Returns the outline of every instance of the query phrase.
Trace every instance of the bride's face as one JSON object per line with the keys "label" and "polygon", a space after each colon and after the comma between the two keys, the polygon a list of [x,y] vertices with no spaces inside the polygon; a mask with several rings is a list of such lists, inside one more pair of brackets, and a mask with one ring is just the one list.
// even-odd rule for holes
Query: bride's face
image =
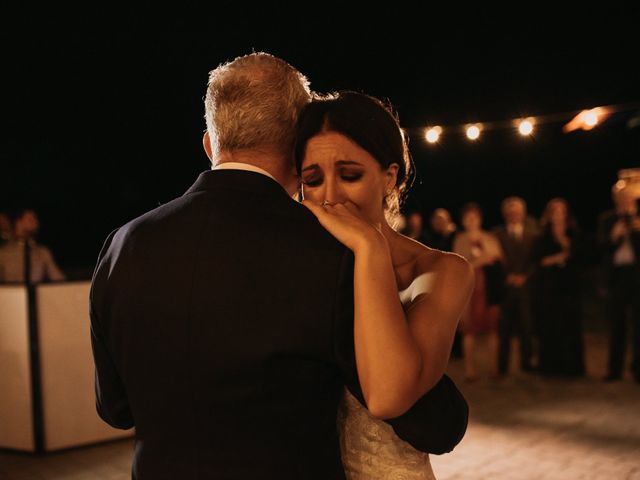
{"label": "bride's face", "polygon": [[323,132],[310,139],[307,143],[301,170],[302,188],[304,198],[319,203],[325,200],[334,203],[352,202],[366,219],[373,223],[381,222],[384,217],[383,206],[383,198],[395,185],[398,165],[393,164],[386,170],[368,152],[346,136],[336,132]]}

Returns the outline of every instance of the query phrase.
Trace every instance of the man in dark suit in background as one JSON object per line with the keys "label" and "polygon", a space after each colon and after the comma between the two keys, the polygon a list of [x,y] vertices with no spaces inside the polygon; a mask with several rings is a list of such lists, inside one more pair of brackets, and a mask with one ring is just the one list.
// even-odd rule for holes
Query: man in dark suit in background
{"label": "man in dark suit in background", "polygon": [[615,381],[621,379],[624,371],[624,361],[626,350],[628,317],[631,316],[632,328],[632,348],[633,354],[632,369],[636,382],[640,383],[640,220],[637,199],[623,181],[615,184],[611,193],[616,208],[600,215],[598,226],[598,241],[603,253],[603,265],[607,282],[607,312],[610,330],[608,373],[604,381]]}
{"label": "man in dark suit in background", "polygon": [[90,301],[92,342],[96,369],[97,409],[102,418],[113,427],[137,429],[132,478],[148,480],[179,479],[344,479],[336,428],[336,412],[347,374],[339,354],[341,331],[352,343],[353,315],[353,269],[351,253],[322,228],[307,208],[291,199],[298,185],[292,156],[296,116],[310,98],[307,80],[286,62],[266,54],[250,54],[212,71],[205,100],[207,127],[204,143],[214,168],[201,174],[193,186],[181,197],[139,217],[108,236],[94,274]]}
{"label": "man in dark suit in background", "polygon": [[533,329],[531,295],[529,280],[535,269],[532,257],[534,244],[538,234],[538,226],[527,217],[526,204],[521,197],[508,197],[502,201],[502,212],[505,223],[493,230],[500,242],[505,256],[505,288],[498,328],[499,343],[498,366],[500,374],[506,374],[509,368],[510,346],[512,336],[517,333],[520,341],[520,368],[526,372],[532,371],[533,343],[532,339]]}

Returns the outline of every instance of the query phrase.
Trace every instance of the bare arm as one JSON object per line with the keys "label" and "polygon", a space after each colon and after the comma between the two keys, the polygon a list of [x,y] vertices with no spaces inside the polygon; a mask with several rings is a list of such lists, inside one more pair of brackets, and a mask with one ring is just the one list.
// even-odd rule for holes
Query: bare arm
{"label": "bare arm", "polygon": [[[407,393],[413,389],[422,372],[422,358],[420,349],[413,338],[399,299],[397,286],[388,247],[381,233],[379,239],[368,242],[360,249],[355,251],[354,290],[354,330],[356,363],[361,386],[370,412],[376,417],[387,418],[399,415],[405,410],[404,405]],[[407,401],[407,409],[414,401]]]}
{"label": "bare arm", "polygon": [[458,320],[470,296],[473,284],[473,272],[467,261],[456,255],[443,255],[436,268],[437,280],[433,291],[418,298],[406,316],[400,303],[389,248],[383,235],[370,226],[359,224],[356,217],[350,217],[346,207],[338,207],[330,213],[320,207],[310,206],[325,227],[355,253],[354,290],[354,329],[356,361],[359,379],[368,408],[372,415],[382,418],[393,418],[405,412],[439,380],[445,370]]}
{"label": "bare arm", "polygon": [[399,302],[395,278],[389,254],[383,255],[384,250],[367,249],[355,253],[355,343],[358,372],[369,410],[375,417],[390,418],[403,414],[438,381],[445,372],[457,324],[470,296],[473,285],[473,273],[470,264],[458,255],[443,255],[437,262],[435,269],[436,280],[432,291],[419,294],[406,315]]}

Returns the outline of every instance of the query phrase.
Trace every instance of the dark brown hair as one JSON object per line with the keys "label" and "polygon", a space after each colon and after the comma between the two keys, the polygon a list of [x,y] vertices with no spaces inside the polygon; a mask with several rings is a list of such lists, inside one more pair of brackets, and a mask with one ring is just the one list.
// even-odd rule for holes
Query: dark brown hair
{"label": "dark brown hair", "polygon": [[385,201],[388,216],[395,217],[399,212],[400,205],[405,198],[414,174],[412,162],[405,135],[400,126],[398,118],[391,106],[372,96],[352,91],[343,91],[335,94],[315,98],[312,102],[305,106],[299,116],[295,148],[296,170],[300,173],[307,143],[313,137],[323,131],[337,132],[349,138],[370,154],[380,165],[382,169],[386,169],[394,163],[398,165],[397,181],[394,191]]}

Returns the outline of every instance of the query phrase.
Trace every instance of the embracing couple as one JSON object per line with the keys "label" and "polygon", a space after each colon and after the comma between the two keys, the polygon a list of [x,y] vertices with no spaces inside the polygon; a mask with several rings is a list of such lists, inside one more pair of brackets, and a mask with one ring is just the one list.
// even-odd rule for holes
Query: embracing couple
{"label": "embracing couple", "polygon": [[391,227],[411,173],[406,139],[393,112],[377,98],[345,91],[329,96],[312,96],[305,77],[282,59],[255,52],[212,70],[205,99],[207,131],[203,143],[212,164],[183,196],[139,217],[113,232],[106,240],[94,274],[90,302],[92,344],[96,368],[97,410],[112,427],[137,429],[132,478],[147,480],[180,479],[434,479],[427,454],[449,452],[461,439],[466,427],[466,403],[445,373],[457,323],[473,288],[473,269],[459,256],[430,249],[398,233]]}

